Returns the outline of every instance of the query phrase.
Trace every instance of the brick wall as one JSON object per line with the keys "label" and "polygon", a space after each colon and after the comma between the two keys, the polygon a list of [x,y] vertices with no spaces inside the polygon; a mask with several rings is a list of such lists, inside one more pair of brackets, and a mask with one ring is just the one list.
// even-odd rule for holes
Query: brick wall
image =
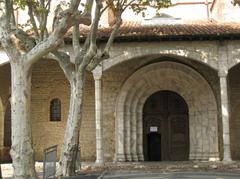
{"label": "brick wall", "polygon": [[[70,91],[69,90],[70,86],[64,75],[62,71],[56,62],[52,60],[43,60],[34,65],[33,71],[32,82],[32,122],[33,142],[35,153],[36,160],[42,160],[43,150],[48,147],[54,145],[58,144],[58,156],[59,156],[61,147],[62,145],[65,128],[67,117],[69,102]],[[95,130],[94,107],[94,91],[93,80],[90,73],[86,79],[85,102],[83,108],[84,109],[82,125],[80,135],[81,147],[82,151],[82,156],[83,160],[95,160]],[[51,122],[49,118],[50,101],[54,98],[59,98],[61,101],[62,114],[60,122]]]}

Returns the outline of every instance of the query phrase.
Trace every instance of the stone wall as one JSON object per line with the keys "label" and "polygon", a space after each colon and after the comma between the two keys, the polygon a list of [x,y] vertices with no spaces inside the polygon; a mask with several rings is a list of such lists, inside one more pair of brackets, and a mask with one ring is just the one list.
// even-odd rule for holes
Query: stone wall
{"label": "stone wall", "polygon": [[[218,64],[218,42],[203,41],[199,42],[177,42],[129,43],[115,44],[112,49],[112,59],[103,63],[103,93],[103,122],[104,156],[107,161],[113,161],[116,150],[116,140],[115,136],[116,126],[115,114],[116,110],[116,102],[121,88],[125,81],[136,71],[144,66],[162,61],[170,61],[184,64],[194,69],[203,76],[210,85],[213,90],[217,103],[218,112],[220,109],[220,99],[219,80],[217,72]],[[57,143],[59,152],[62,143],[69,101],[69,85],[57,63],[52,60],[42,60],[35,65],[33,69],[32,88],[32,115],[33,137],[34,148],[36,151],[36,160],[42,160],[43,149]],[[85,95],[85,100],[83,118],[81,133],[82,158],[86,161],[95,161],[95,139],[95,119],[94,82],[92,74],[88,74]],[[240,145],[238,141],[240,128],[239,122],[238,97],[240,93],[239,68],[232,69],[229,75],[230,82],[229,84],[230,90],[231,118],[230,128],[231,126],[231,145],[234,159],[240,159],[238,150]],[[10,94],[9,90],[10,82],[10,65],[5,65],[0,67],[0,121],[2,125],[5,107],[9,99]],[[50,100],[57,97],[62,101],[62,122],[49,122],[49,107]],[[230,68],[239,62],[239,52],[240,46],[238,41],[230,41],[226,42],[228,51],[228,63]],[[222,125],[220,112],[218,114],[219,150],[222,154]],[[0,128],[0,144],[3,145],[3,124]]]}
{"label": "stone wall", "polygon": [[[35,153],[36,160],[42,160],[43,152],[44,149],[53,145],[58,145],[58,156],[59,156],[61,147],[63,140],[64,133],[67,117],[69,102],[69,88],[69,84],[64,75],[61,69],[55,61],[51,60],[43,60],[34,65],[33,71],[32,84],[32,122],[33,142]],[[94,107],[94,89],[92,76],[90,73],[87,77],[87,81],[85,93],[85,102],[83,108],[84,111],[82,125],[80,135],[81,147],[81,151],[82,159],[87,161],[90,160],[94,160],[95,156],[95,130]],[[50,101],[54,98],[59,98],[61,101],[61,122],[56,122],[50,121],[50,116],[49,112],[50,106]]]}
{"label": "stone wall", "polygon": [[[114,131],[116,123],[115,118],[115,110],[116,106],[115,105],[121,88],[125,80],[133,73],[138,69],[150,63],[155,63],[164,60],[172,61],[176,61],[187,64],[198,71],[198,72],[204,76],[212,88],[213,88],[214,94],[217,100],[217,103],[219,103],[219,83],[218,79],[217,72],[203,64],[193,61],[189,59],[177,59],[166,57],[146,56],[141,58],[135,59],[130,60],[132,61],[124,62],[109,69],[103,73],[103,105],[103,120],[104,128],[103,126],[104,133],[103,131],[104,137],[104,152],[105,156],[110,160],[114,159],[115,149],[114,150],[116,140],[115,137],[115,131]],[[221,138],[218,142],[221,143]],[[217,119],[222,121],[219,118]]]}

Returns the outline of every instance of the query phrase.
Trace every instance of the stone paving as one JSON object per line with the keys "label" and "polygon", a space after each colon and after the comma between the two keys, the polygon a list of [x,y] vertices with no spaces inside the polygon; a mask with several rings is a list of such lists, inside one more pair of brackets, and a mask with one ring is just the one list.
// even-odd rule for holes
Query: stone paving
{"label": "stone paving", "polygon": [[[157,178],[174,179],[180,178],[213,179],[235,179],[240,178],[240,161],[228,163],[218,162],[195,162],[187,161],[185,162],[133,162],[113,163],[111,162],[107,163],[103,166],[97,166],[93,163],[82,163],[82,170],[79,174],[80,176],[73,178],[108,178],[125,179],[129,178],[134,179],[140,178],[153,179]],[[1,164],[3,178],[12,178],[12,164]],[[36,162],[36,169],[41,178],[42,175],[42,162]]]}
{"label": "stone paving", "polygon": [[144,172],[146,173],[141,172],[131,173],[120,173],[122,172],[116,173],[108,174],[103,177],[105,179],[144,179],[142,178],[147,179],[239,179],[240,177],[240,173],[236,173],[218,172],[206,172],[200,171],[190,172],[186,172],[182,171],[184,172],[176,172],[160,173]]}

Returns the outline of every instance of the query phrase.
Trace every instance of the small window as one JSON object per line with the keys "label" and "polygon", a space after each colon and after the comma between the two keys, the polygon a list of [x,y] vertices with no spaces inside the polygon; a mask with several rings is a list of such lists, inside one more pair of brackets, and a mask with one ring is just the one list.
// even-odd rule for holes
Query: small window
{"label": "small window", "polygon": [[54,99],[52,99],[50,103],[50,121],[61,121],[61,103],[60,99],[56,98]]}

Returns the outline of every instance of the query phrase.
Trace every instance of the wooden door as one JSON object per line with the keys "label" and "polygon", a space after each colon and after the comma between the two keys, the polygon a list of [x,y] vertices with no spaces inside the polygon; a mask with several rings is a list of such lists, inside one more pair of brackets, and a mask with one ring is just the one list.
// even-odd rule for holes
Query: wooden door
{"label": "wooden door", "polygon": [[[143,132],[144,146],[144,154],[146,159],[150,161],[162,160],[167,161],[171,161],[188,160],[189,148],[188,113],[188,109],[187,105],[184,100],[181,96],[174,92],[168,91],[160,91],[150,96],[147,100],[144,106],[143,115],[143,121],[144,127]],[[161,148],[157,149],[159,144],[155,144],[157,150],[151,151],[152,146],[154,141],[148,141],[151,140],[155,140],[148,136],[154,136],[160,136],[160,147]],[[151,127],[155,126],[158,130],[152,135]],[[158,156],[155,154],[158,151],[160,158],[153,159],[153,156]],[[154,151],[154,154],[150,153]]]}

